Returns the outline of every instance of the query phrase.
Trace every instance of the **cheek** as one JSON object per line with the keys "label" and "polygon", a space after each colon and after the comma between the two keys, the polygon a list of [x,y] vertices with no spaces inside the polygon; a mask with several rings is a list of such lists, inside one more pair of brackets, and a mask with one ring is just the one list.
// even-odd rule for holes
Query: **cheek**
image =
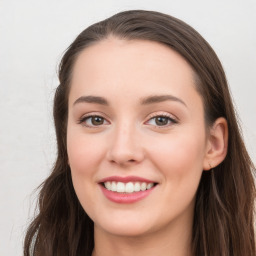
{"label": "cheek", "polygon": [[94,199],[93,195],[94,193],[94,189],[93,184],[95,184],[95,176],[97,172],[98,165],[100,157],[99,147],[94,144],[85,136],[78,135],[78,132],[70,132],[67,136],[67,149],[73,185],[77,196],[81,204],[86,211],[91,208],[92,208]]}
{"label": "cheek", "polygon": [[196,134],[186,133],[188,134],[182,134],[177,134],[171,138],[166,139],[152,145],[157,145],[152,148],[151,156],[154,157],[154,163],[159,166],[157,167],[164,172],[167,177],[175,176],[180,177],[184,175],[188,175],[193,172],[197,172],[201,173],[203,169],[203,161],[204,157],[205,143],[202,137]]}
{"label": "cheek", "polygon": [[94,165],[99,161],[101,153],[99,150],[99,144],[94,141],[86,136],[82,135],[82,136],[76,134],[78,133],[74,132],[70,132],[67,136],[67,149],[69,161],[72,173],[77,175],[88,176],[93,168]]}
{"label": "cheek", "polygon": [[98,136],[93,136],[96,134],[87,135],[82,132],[78,129],[72,127],[68,130],[67,137],[67,150],[73,185],[80,202],[83,205],[84,209],[88,208],[93,201],[93,195],[95,187],[96,177],[102,163],[102,159],[105,155],[104,150],[105,149],[104,140]]}
{"label": "cheek", "polygon": [[[170,218],[170,215],[175,216],[189,209],[190,214],[193,210],[193,206],[196,193],[199,184],[203,169],[204,149],[205,144],[202,137],[193,136],[189,135],[178,135],[170,139],[163,141],[157,145],[159,147],[154,147],[154,151],[151,151],[152,160],[151,160],[162,175],[163,179],[162,183],[165,193],[164,192],[161,199],[163,211],[168,212],[162,217]],[[160,146],[162,150],[158,150]]]}

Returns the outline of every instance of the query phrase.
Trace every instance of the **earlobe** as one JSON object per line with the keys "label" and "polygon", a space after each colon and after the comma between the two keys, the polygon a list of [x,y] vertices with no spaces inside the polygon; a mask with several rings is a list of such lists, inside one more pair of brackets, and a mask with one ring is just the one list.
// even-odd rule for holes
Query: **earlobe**
{"label": "earlobe", "polygon": [[222,117],[221,117],[217,119],[216,120],[210,130],[208,137],[207,145],[205,155],[203,167],[204,170],[210,170],[215,167],[219,165],[225,158],[227,153],[228,145],[228,127],[226,119]]}

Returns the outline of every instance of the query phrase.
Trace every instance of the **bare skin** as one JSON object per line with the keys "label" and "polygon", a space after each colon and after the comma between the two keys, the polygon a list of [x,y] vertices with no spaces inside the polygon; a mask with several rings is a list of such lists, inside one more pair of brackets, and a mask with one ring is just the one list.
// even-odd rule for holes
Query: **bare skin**
{"label": "bare skin", "polygon": [[[127,41],[111,37],[85,49],[79,56],[74,67],[69,98],[69,111],[67,133],[67,149],[74,188],[83,208],[94,222],[95,244],[93,256],[143,256],[160,255],[191,256],[191,248],[193,217],[196,193],[202,172],[206,171],[219,164],[225,158],[227,147],[227,124],[224,118],[217,119],[213,126],[206,129],[202,99],[197,91],[191,67],[181,56],[169,48],[156,42],[137,40]],[[154,187],[147,197],[131,203],[119,203],[109,200],[102,191],[107,190],[102,180],[112,176],[125,177],[135,176],[153,181]]]}

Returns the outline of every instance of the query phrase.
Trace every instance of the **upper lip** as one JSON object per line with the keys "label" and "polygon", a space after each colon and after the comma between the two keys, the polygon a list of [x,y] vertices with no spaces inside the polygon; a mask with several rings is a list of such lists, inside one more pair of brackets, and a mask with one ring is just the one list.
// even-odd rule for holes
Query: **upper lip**
{"label": "upper lip", "polygon": [[137,182],[135,181],[141,182],[152,183],[156,183],[156,182],[151,180],[136,176],[128,176],[124,177],[118,176],[109,176],[111,177],[107,177],[100,180],[99,183],[103,183],[109,181],[121,182],[125,183],[130,182]]}

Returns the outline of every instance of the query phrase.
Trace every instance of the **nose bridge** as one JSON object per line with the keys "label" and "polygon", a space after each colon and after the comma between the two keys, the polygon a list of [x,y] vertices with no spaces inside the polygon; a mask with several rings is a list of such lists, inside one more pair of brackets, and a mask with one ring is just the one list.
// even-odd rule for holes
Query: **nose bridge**
{"label": "nose bridge", "polygon": [[138,130],[134,122],[130,122],[127,120],[119,120],[121,121],[117,123],[112,132],[111,141],[109,148],[109,159],[113,162],[115,162],[121,164],[141,161],[143,158],[143,152],[141,144],[138,138],[139,134],[138,135]]}

